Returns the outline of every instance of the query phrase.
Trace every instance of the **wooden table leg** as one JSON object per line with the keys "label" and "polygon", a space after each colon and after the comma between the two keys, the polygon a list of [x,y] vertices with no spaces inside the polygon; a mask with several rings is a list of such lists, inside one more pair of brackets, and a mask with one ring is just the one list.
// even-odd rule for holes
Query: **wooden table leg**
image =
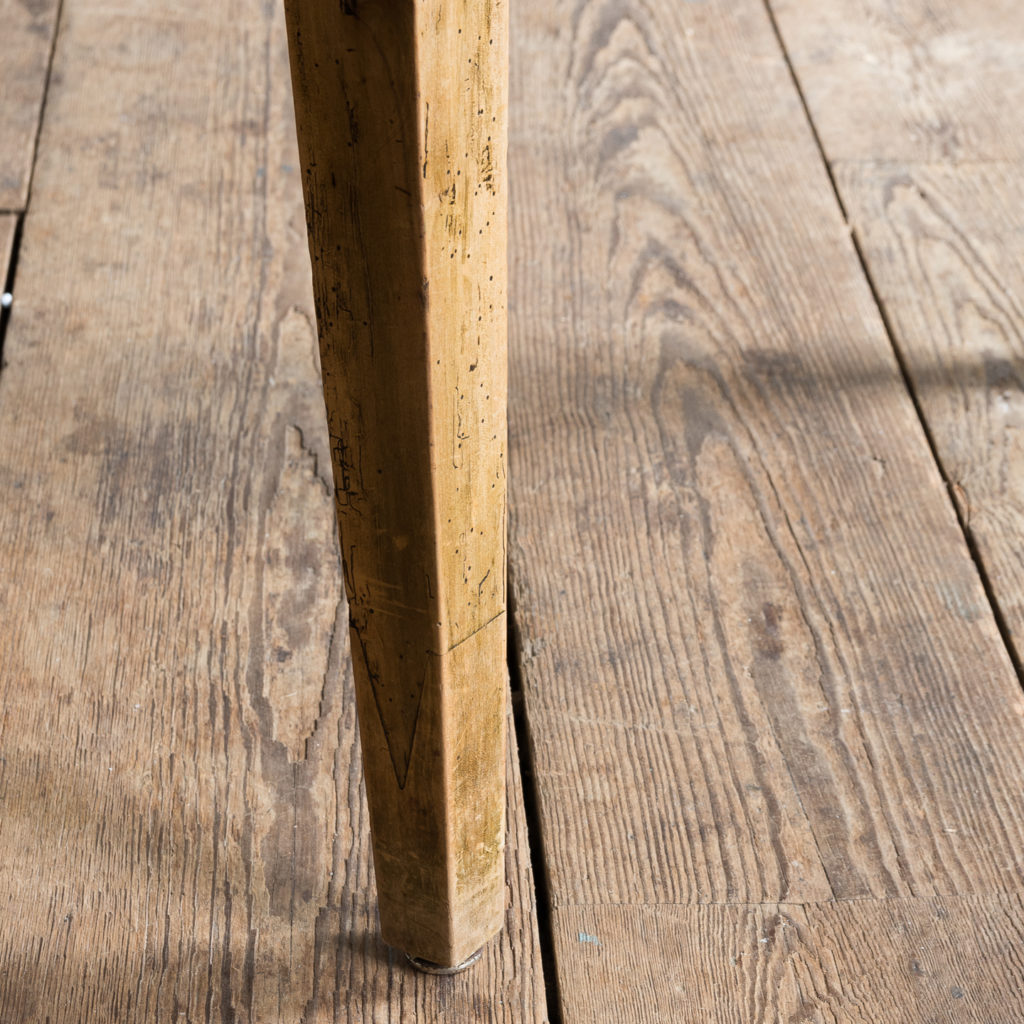
{"label": "wooden table leg", "polygon": [[507,6],[503,0],[285,0],[323,372],[351,626],[358,708],[383,937],[408,954],[444,965],[458,965],[500,929],[504,914],[505,589],[506,313],[506,186]]}

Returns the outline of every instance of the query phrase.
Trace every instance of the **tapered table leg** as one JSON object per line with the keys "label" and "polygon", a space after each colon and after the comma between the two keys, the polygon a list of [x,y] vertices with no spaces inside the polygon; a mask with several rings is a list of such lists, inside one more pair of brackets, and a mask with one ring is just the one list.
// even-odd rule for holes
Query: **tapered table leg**
{"label": "tapered table leg", "polygon": [[383,938],[414,957],[445,965],[459,964],[501,928],[504,912],[506,306],[506,140],[507,10],[505,0],[285,0],[325,393],[348,599],[358,708]]}

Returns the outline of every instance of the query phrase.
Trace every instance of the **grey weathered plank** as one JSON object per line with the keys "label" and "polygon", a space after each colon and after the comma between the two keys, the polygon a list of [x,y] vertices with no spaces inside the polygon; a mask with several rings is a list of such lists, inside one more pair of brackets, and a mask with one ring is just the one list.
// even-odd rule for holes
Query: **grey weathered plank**
{"label": "grey weathered plank", "polygon": [[[690,8],[592,3],[571,20],[563,9],[521,18],[519,30],[550,49],[517,83],[515,269],[514,562],[528,705],[536,739],[544,810],[555,825],[552,873],[556,901],[766,901],[958,891],[1016,882],[1023,761],[1016,681],[806,126],[790,116],[797,102],[763,10],[752,4]],[[974,843],[950,831],[972,817]],[[564,100],[553,102],[555,79],[570,83]]]}
{"label": "grey weathered plank", "polygon": [[969,897],[851,901],[807,905],[721,906],[633,906],[567,907],[555,911],[555,932],[568,1020],[590,1020],[733,1024],[738,1021],[798,1021],[802,1024],[845,1022],[1012,1024],[1024,1020],[1024,968],[1019,957],[1024,909],[1019,896]]}
{"label": "grey weathered plank", "polygon": [[[837,179],[947,477],[1007,625],[1018,657],[1024,656],[1024,560],[1019,542],[1024,526],[1024,262],[1021,258],[1024,226],[1019,199],[1022,165],[1005,163],[951,167],[857,163],[837,166]],[[965,606],[963,614],[978,614],[978,610]]]}
{"label": "grey weathered plank", "polygon": [[454,980],[418,976],[378,941],[337,544],[282,16],[279,6],[244,0],[155,11],[147,5],[110,10],[68,0],[19,263],[18,290],[0,375],[0,708],[0,907],[0,1020],[26,1022],[444,1020],[541,1021],[545,1015],[523,816],[517,788],[510,790],[508,928],[473,972]]}
{"label": "grey weathered plank", "polygon": [[[1024,864],[1024,723],[1016,678],[863,274],[763,4],[594,1],[578,5],[525,3],[513,11],[512,242],[511,554],[521,663],[555,917],[618,906],[803,903],[1018,892]],[[557,950],[568,1019],[621,1019],[598,998],[578,995],[590,944],[571,941],[571,927]],[[669,977],[676,960],[655,943],[626,953],[632,940],[606,945],[606,969],[628,979],[628,965],[649,956],[655,976]]]}
{"label": "grey weathered plank", "polygon": [[947,1024],[1020,1024],[1024,1019],[1024,964],[1020,956],[1024,934],[1024,903],[1019,892],[1013,895],[955,896],[836,903],[805,908],[809,940],[816,950],[828,982],[820,1018],[825,1021],[876,1021],[897,1024]]}
{"label": "grey weathered plank", "polygon": [[[1024,522],[1024,492],[1021,488],[1021,377],[1024,269],[1018,256],[1024,229],[1018,202],[1023,164],[1015,123],[1019,118],[1020,65],[1024,59],[1024,12],[1019,5],[966,4],[937,9],[918,0],[855,7],[832,2],[802,8],[782,0],[772,4],[844,202],[966,528],[973,539],[1020,658],[1024,623],[1024,572],[1017,540]],[[894,97],[882,105],[871,89],[841,90],[836,83],[851,73],[848,48],[884,55],[868,76]],[[912,71],[915,90],[900,79]]]}
{"label": "grey weathered plank", "polygon": [[0,145],[0,210],[24,210],[27,201],[33,158],[42,110],[54,33],[56,32],[60,0],[0,0]]}
{"label": "grey weathered plank", "polygon": [[800,907],[771,905],[743,906],[619,906],[564,906],[553,913],[566,1021],[674,1022],[678,1024],[729,1024],[756,1021],[795,1021],[823,1024],[818,1005],[829,983],[814,950]]}
{"label": "grey weathered plank", "polygon": [[885,0],[827,0],[810,5],[797,0],[769,0],[789,56],[800,79],[816,127],[829,160],[874,160],[966,162],[1024,158],[1024,78],[1020,71],[1024,57],[1024,7],[1014,0]]}

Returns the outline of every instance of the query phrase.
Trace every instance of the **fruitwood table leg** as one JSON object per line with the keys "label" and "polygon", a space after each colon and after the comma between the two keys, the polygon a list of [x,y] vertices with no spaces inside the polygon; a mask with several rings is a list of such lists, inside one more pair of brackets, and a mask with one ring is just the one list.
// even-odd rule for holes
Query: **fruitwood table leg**
{"label": "fruitwood table leg", "polygon": [[444,965],[459,964],[501,928],[504,914],[505,589],[506,311],[506,134],[507,0],[285,0],[299,141],[340,532],[351,615],[352,652],[383,937],[408,954]]}

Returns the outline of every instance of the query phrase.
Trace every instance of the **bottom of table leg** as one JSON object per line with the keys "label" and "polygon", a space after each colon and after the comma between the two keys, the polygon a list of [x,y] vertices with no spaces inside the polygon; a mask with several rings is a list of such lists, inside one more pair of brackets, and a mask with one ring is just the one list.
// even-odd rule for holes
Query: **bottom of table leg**
{"label": "bottom of table leg", "polygon": [[416,957],[407,954],[407,959],[413,967],[422,972],[437,975],[451,975],[459,973],[467,969],[480,960],[483,950],[481,948],[460,963],[452,966],[438,964],[431,961]]}

